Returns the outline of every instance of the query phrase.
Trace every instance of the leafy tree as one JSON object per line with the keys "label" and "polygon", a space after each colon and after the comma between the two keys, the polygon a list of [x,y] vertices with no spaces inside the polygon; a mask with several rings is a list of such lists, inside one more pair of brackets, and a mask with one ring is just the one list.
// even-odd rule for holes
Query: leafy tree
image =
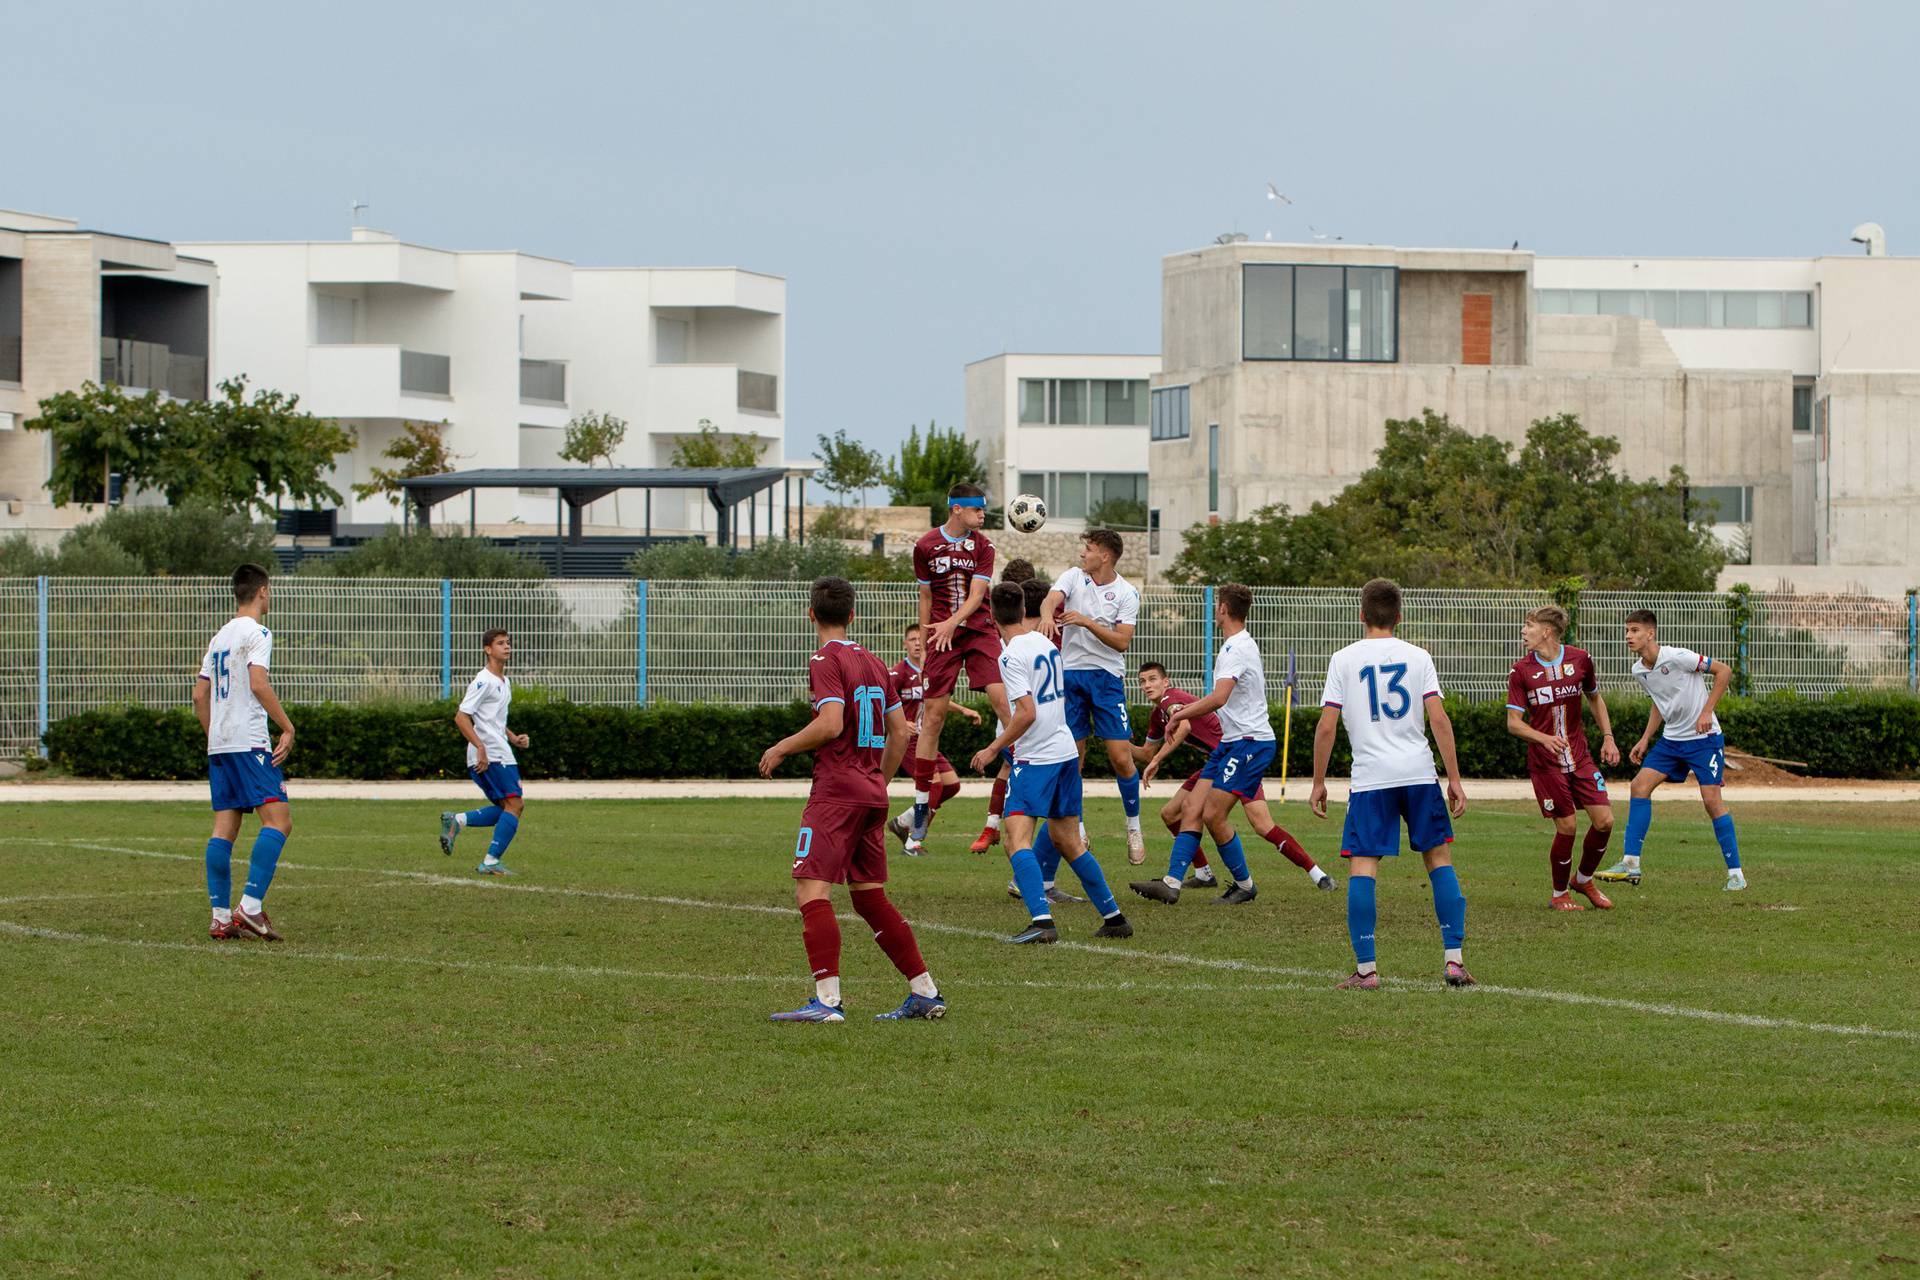
{"label": "leafy tree", "polygon": [[362,499],[384,495],[404,502],[405,492],[399,481],[409,478],[443,474],[453,471],[457,456],[452,453],[445,439],[450,424],[409,421],[403,424],[401,434],[383,450],[381,456],[400,464],[392,468],[375,467],[370,470],[371,480],[353,485],[353,492]]}
{"label": "leafy tree", "polygon": [[760,441],[754,436],[738,436],[728,439],[710,420],[702,418],[694,435],[677,440],[671,460],[673,466],[690,468],[753,467],[759,465]]}
{"label": "leafy tree", "polygon": [[[578,414],[569,421],[565,430],[565,441],[558,455],[564,460],[580,462],[590,467],[601,458],[610,466],[627,433],[629,423],[615,415],[593,412]],[[618,490],[614,492],[615,522],[620,524]]]}
{"label": "leafy tree", "polygon": [[47,486],[56,506],[72,502],[90,505],[104,500],[108,473],[118,471],[129,487],[161,492],[172,506],[196,501],[227,511],[273,512],[279,502],[337,504],[342,496],[324,480],[338,455],[353,448],[353,432],[298,409],[298,397],[267,389],[249,396],[245,377],[220,382],[217,395],[206,401],[178,401],[154,392],[131,398],[116,386],[87,383],[79,390],[58,393],[41,401],[39,414],[23,425],[52,433],[56,460]]}
{"label": "leafy tree", "polygon": [[842,503],[850,496],[886,482],[889,465],[880,453],[848,437],[845,429],[838,429],[831,438],[823,434],[818,437],[816,453],[823,464],[816,477],[822,487],[839,498]]}
{"label": "leafy tree", "polygon": [[201,576],[229,574],[237,564],[250,561],[272,566],[274,533],[271,525],[253,522],[243,514],[224,512],[204,504],[190,503],[181,507],[116,508],[95,521],[68,531],[55,549],[42,549],[20,534],[0,545],[0,576]]}
{"label": "leafy tree", "polygon": [[1702,508],[1686,499],[1686,475],[1676,467],[1664,481],[1634,481],[1612,470],[1619,443],[1587,434],[1573,414],[1538,420],[1517,455],[1493,436],[1474,436],[1429,410],[1417,419],[1387,421],[1387,439],[1370,469],[1336,498],[1295,516],[1283,506],[1264,507],[1248,519],[1192,528],[1169,576],[1185,581],[1237,580],[1270,585],[1356,585],[1375,575],[1394,577],[1404,586],[1537,587],[1578,575],[1598,589],[1712,590],[1726,553],[1707,527]]}
{"label": "leafy tree", "polygon": [[923,441],[916,425],[911,427],[908,439],[903,443],[897,460],[887,465],[884,477],[894,505],[926,505],[934,522],[943,521],[947,514],[947,493],[957,483],[983,484],[987,470],[978,456],[976,443],[967,439],[959,428],[942,429],[932,419]]}
{"label": "leafy tree", "polygon": [[390,525],[378,536],[347,552],[302,560],[297,570],[301,576],[351,578],[532,578],[546,576],[542,565],[481,537],[469,537],[461,533],[440,534],[424,528],[406,532]]}

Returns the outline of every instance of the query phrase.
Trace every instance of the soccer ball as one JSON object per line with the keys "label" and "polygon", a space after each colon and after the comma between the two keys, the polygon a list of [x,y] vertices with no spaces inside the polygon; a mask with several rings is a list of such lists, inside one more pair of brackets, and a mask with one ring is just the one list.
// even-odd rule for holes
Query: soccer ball
{"label": "soccer ball", "polygon": [[1005,521],[1010,528],[1023,533],[1035,533],[1045,524],[1047,517],[1046,506],[1040,497],[1030,494],[1020,494],[1009,503],[1005,512]]}

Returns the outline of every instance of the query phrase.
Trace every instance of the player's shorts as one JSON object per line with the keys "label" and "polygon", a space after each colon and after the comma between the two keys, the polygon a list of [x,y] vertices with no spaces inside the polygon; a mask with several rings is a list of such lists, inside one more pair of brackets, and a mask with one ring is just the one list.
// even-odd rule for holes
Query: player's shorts
{"label": "player's shorts", "polygon": [[1004,806],[1004,816],[1026,816],[1038,819],[1055,819],[1081,816],[1082,808],[1082,779],[1077,758],[1055,763],[1015,762]]}
{"label": "player's shorts", "polygon": [[282,771],[271,762],[271,752],[264,749],[216,754],[208,756],[211,808],[216,812],[228,811],[251,812],[265,803],[288,801]]}
{"label": "player's shorts", "polygon": [[955,629],[953,648],[941,652],[929,648],[924,669],[926,684],[924,697],[949,697],[955,690],[960,672],[964,667],[970,691],[982,692],[990,685],[1002,683],[998,666],[1003,646],[997,634],[978,632],[963,627]]}
{"label": "player's shorts", "polygon": [[1383,788],[1350,795],[1342,840],[1341,856],[1390,857],[1400,855],[1400,826],[1404,819],[1411,847],[1422,854],[1452,841],[1453,833],[1444,795],[1437,782]]}
{"label": "player's shorts", "polygon": [[[1205,771],[1204,766],[1201,770],[1197,770],[1186,779],[1179,789],[1184,792],[1191,792],[1204,775]],[[1256,787],[1254,793],[1250,796],[1240,798],[1249,801],[1265,801],[1263,783]]]}
{"label": "player's shorts", "polygon": [[1684,781],[1690,770],[1702,786],[1722,786],[1724,766],[1724,736],[1716,733],[1698,739],[1675,741],[1663,735],[1648,752],[1642,767],[1661,771],[1669,781]]}
{"label": "player's shorts", "polygon": [[1589,762],[1571,772],[1560,770],[1530,770],[1530,778],[1542,815],[1550,819],[1571,815],[1584,808],[1609,806],[1609,802],[1604,775],[1598,768]]}
{"label": "player's shorts", "polygon": [[498,804],[510,797],[520,797],[523,793],[521,781],[517,765],[491,763],[483,773],[469,768],[469,775],[491,803]]}
{"label": "player's shorts", "polygon": [[1104,670],[1070,670],[1064,671],[1065,717],[1070,732],[1076,742],[1086,739],[1093,732],[1106,741],[1131,741],[1132,730],[1127,708],[1124,683],[1121,677]]}
{"label": "player's shorts", "polygon": [[1274,739],[1243,738],[1236,740],[1224,740],[1213,751],[1197,776],[1206,779],[1216,789],[1228,792],[1246,800],[1261,789],[1264,773],[1277,754],[1278,744]]}
{"label": "player's shorts", "polygon": [[[918,735],[909,740],[902,761],[902,767],[911,776],[912,762],[917,756]],[[956,771],[948,758],[942,753],[936,753],[933,771],[935,775]]]}
{"label": "player's shorts", "polygon": [[808,800],[795,848],[792,875],[794,879],[814,879],[832,883],[883,883],[888,879],[884,830],[889,815],[887,806]]}

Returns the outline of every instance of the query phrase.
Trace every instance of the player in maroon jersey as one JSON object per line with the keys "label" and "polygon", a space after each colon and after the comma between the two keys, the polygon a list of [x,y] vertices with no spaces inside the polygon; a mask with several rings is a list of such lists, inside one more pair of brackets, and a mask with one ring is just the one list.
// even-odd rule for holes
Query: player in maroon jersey
{"label": "player in maroon jersey", "polygon": [[1592,708],[1602,733],[1602,762],[1617,765],[1621,757],[1612,735],[1607,705],[1597,689],[1597,673],[1589,653],[1562,642],[1570,619],[1562,608],[1547,604],[1526,613],[1521,635],[1528,652],[1511,670],[1506,707],[1508,732],[1528,742],[1527,768],[1542,814],[1555,824],[1550,859],[1553,894],[1549,906],[1562,912],[1583,910],[1568,890],[1579,808],[1588,811],[1589,825],[1577,874],[1572,875],[1572,888],[1587,897],[1597,909],[1610,909],[1612,904],[1592,879],[1612,835],[1613,817],[1603,774],[1592,759],[1582,724],[1581,705],[1583,698]]}
{"label": "player in maroon jersey", "polygon": [[[889,671],[912,729],[905,757],[909,762],[916,757],[921,713],[926,684],[924,630],[918,623],[911,623],[904,630],[905,658]],[[942,804],[958,795],[962,789],[959,776],[945,754],[936,757],[929,807],[929,826]],[[919,856],[924,850],[923,841],[914,837],[910,829],[911,810],[889,820],[888,831],[903,842],[903,851],[910,856]],[[982,722],[979,713],[961,702],[951,706],[976,726]]]}
{"label": "player in maroon jersey", "polygon": [[[1220,743],[1220,728],[1217,715],[1209,714],[1175,723],[1170,732],[1166,726],[1173,713],[1199,699],[1174,685],[1162,664],[1147,661],[1139,669],[1142,690],[1152,708],[1144,745],[1133,746],[1134,759],[1142,766],[1143,785],[1151,783],[1166,759],[1185,742],[1199,748],[1204,756]],[[1317,887],[1328,891],[1336,887],[1331,877],[1317,865],[1297,839],[1273,820],[1261,786],[1241,805],[1256,833],[1273,845],[1296,866],[1307,872]],[[1195,770],[1161,811],[1161,819],[1176,838],[1200,772]],[[1192,875],[1184,887],[1210,887],[1216,882],[1202,853],[1196,851]],[[1219,824],[1208,831],[1217,847],[1233,837],[1231,821],[1223,815]]]}
{"label": "player in maroon jersey", "polygon": [[795,850],[792,871],[802,922],[803,939],[816,984],[815,996],[799,1009],[771,1015],[776,1022],[844,1022],[839,986],[840,932],[831,899],[832,884],[848,883],[853,908],[872,929],[878,945],[910,983],[904,1004],[879,1019],[939,1018],[947,1011],[923,960],[911,928],[887,897],[884,828],[887,816],[886,781],[903,757],[910,727],[886,669],[873,655],[846,637],[856,597],[852,584],[841,578],[822,578],[813,583],[809,612],[821,644],[807,665],[814,714],[808,725],[766,750],[759,763],[760,776],[771,777],[785,758],[813,751],[813,781]]}
{"label": "player in maroon jersey", "polygon": [[961,482],[949,490],[949,519],[922,537],[913,551],[913,566],[920,585],[919,620],[926,631],[929,651],[921,730],[913,763],[915,802],[911,834],[924,841],[941,734],[960,672],[964,667],[970,689],[986,693],[997,718],[1004,724],[1010,717],[998,665],[1002,644],[984,600],[993,576],[994,548],[981,531],[985,521],[985,491],[978,486]]}

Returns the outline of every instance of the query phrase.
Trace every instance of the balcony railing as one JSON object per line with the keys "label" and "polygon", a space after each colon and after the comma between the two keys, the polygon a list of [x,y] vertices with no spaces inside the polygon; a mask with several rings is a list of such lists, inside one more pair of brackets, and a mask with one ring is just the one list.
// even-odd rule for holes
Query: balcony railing
{"label": "balcony railing", "polygon": [[450,396],[450,356],[419,352],[402,349],[400,353],[400,388],[402,392],[446,396]]}
{"label": "balcony railing", "polygon": [[520,363],[520,401],[561,405],[566,404],[566,380],[567,366],[565,361],[522,359]]}
{"label": "balcony railing", "polygon": [[173,353],[166,345],[104,336],[101,340],[101,381],[131,388],[161,391],[179,400],[205,400],[207,396],[207,357]]}
{"label": "balcony railing", "polygon": [[20,335],[0,335],[0,381],[17,382],[22,381],[22,339]]}
{"label": "balcony railing", "polygon": [[737,408],[744,410],[771,413],[778,413],[778,379],[776,375],[748,371],[743,369],[738,371]]}

